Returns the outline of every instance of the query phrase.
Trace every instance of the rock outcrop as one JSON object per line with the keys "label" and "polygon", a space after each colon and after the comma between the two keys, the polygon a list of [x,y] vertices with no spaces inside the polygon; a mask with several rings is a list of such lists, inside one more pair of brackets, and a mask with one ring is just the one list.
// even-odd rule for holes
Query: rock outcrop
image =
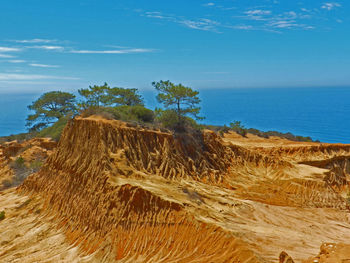
{"label": "rock outcrop", "polygon": [[211,147],[214,152],[199,150],[191,145],[183,145],[169,134],[126,127],[118,122],[78,118],[70,123],[66,128],[57,149],[48,159],[46,163],[38,173],[28,178],[19,189],[24,192],[42,196],[46,211],[57,216],[59,226],[64,229],[68,239],[88,254],[95,252],[99,262],[163,262],[205,262],[262,262],[243,243],[232,234],[214,225],[198,221],[185,209],[182,203],[164,199],[138,185],[118,183],[118,178],[136,178],[153,174],[168,180],[187,179],[203,181],[209,180],[219,184],[222,180],[218,177],[232,165],[225,156],[229,149],[215,141],[215,134],[204,135],[204,147]]}
{"label": "rock outcrop", "polygon": [[[105,120],[97,117],[83,118],[77,117],[67,125],[56,148],[38,172],[28,177],[18,189],[18,193],[28,195],[32,200],[30,213],[41,210],[33,222],[48,221],[56,226],[70,244],[79,250],[78,256],[86,262],[281,262],[298,262],[316,253],[322,239],[344,244],[350,234],[350,220],[347,214],[348,202],[344,192],[347,188],[350,148],[346,145],[301,145],[286,147],[266,147],[237,145],[234,141],[224,140],[211,131],[205,131],[201,134],[175,136],[170,133],[130,126],[120,121]],[[29,160],[38,148],[32,146],[27,155],[14,144],[6,150],[6,158],[16,158],[20,154]],[[344,179],[340,187],[329,185],[326,178],[334,173]],[[9,217],[4,220],[14,220],[18,212],[10,210]],[[0,260],[11,258],[0,254]],[[7,251],[12,251],[13,247],[6,245]]]}

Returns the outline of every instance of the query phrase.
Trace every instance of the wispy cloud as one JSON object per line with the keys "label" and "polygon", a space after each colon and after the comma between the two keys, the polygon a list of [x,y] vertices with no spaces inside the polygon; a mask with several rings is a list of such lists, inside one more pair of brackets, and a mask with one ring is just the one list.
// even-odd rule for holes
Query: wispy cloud
{"label": "wispy cloud", "polygon": [[329,11],[334,9],[338,7],[341,7],[341,4],[334,2],[327,2],[329,3],[325,3],[320,7],[323,9],[325,9]]}
{"label": "wispy cloud", "polygon": [[5,54],[0,54],[0,58],[13,58],[16,56]]}
{"label": "wispy cloud", "polygon": [[22,50],[21,48],[13,47],[1,47],[0,45],[0,52],[18,52]]}
{"label": "wispy cloud", "polygon": [[196,20],[182,20],[177,22],[181,24],[182,24],[189,28],[194,29],[206,31],[213,31],[218,32],[217,28],[220,24],[219,22],[208,19],[200,18],[202,19]]}
{"label": "wispy cloud", "polygon": [[142,53],[148,53],[156,51],[153,49],[135,48],[131,48],[133,49],[128,49],[110,50],[73,50],[69,51],[70,53],[83,54],[123,54]]}
{"label": "wispy cloud", "polygon": [[55,65],[40,64],[34,63],[30,63],[29,65],[33,67],[48,68],[58,68],[61,66]]}
{"label": "wispy cloud", "polygon": [[210,19],[204,18],[194,19],[184,18],[186,17],[172,15],[164,14],[160,12],[146,12],[142,15],[145,16],[145,17],[159,19],[175,23],[182,25],[188,28],[205,31],[219,32],[217,27],[221,24],[217,21],[215,21]]}
{"label": "wispy cloud", "polygon": [[29,43],[27,44],[34,43],[53,43],[57,41],[55,40],[46,39],[34,38],[36,39],[22,40],[13,40],[13,42],[20,43]]}
{"label": "wispy cloud", "polygon": [[[260,23],[249,27],[241,27],[241,29],[248,29],[263,30],[277,32],[279,32],[274,30],[291,29],[300,29],[309,30],[314,28],[313,26],[303,22],[306,18],[309,23],[310,14],[300,14],[295,11],[288,11],[277,13],[273,13],[271,10],[253,9],[251,10],[243,12],[245,16],[241,16],[239,17],[254,21]],[[304,11],[303,12],[306,12],[306,8]]]}
{"label": "wispy cloud", "polygon": [[18,64],[19,63],[24,63],[27,61],[23,60],[18,60],[20,59],[16,60],[9,60],[6,62]]}
{"label": "wispy cloud", "polygon": [[[257,6],[249,6],[248,2],[244,7],[240,7],[238,3],[234,6],[226,6],[225,1],[217,0],[215,1],[206,1],[200,5],[208,10],[216,10],[215,13],[206,14],[200,17],[186,17],[179,14],[167,14],[160,11],[147,12],[140,10],[136,11],[142,16],[155,19],[162,20],[166,22],[176,23],[191,29],[216,32],[221,34],[225,29],[244,30],[260,30],[280,33],[287,30],[311,30],[316,28],[315,24],[319,27],[324,26],[323,23],[318,23],[321,21],[341,21],[340,17],[336,17],[332,20],[329,19],[324,12],[320,12],[322,9],[331,10],[341,7],[341,2],[327,2],[321,5],[317,4],[313,6],[307,6],[302,2],[298,2],[293,6],[288,6],[289,10],[282,6],[281,1],[271,0],[264,0],[265,4]],[[216,16],[217,12],[221,12],[220,16]]]}
{"label": "wispy cloud", "polygon": [[250,10],[245,12],[245,14],[250,15],[268,15],[272,13],[270,10],[263,10],[257,9],[255,10]]}
{"label": "wispy cloud", "polygon": [[57,51],[62,50],[60,51],[64,50],[64,47],[60,46],[43,45],[42,45],[38,45],[34,46],[28,46],[25,48],[39,49],[48,50]]}
{"label": "wispy cloud", "polygon": [[27,74],[18,74],[4,73],[0,73],[0,81],[7,81],[30,80],[39,80],[52,79],[71,80],[77,80],[80,78],[68,77],[55,76],[47,75]]}

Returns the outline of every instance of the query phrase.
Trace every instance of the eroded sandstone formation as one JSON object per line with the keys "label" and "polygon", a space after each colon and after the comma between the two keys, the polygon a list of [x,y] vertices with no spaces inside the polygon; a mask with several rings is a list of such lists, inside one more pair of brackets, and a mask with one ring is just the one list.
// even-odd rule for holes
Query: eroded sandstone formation
{"label": "eroded sandstone formation", "polygon": [[[350,220],[348,216],[348,201],[347,197],[350,147],[346,145],[297,144],[272,147],[271,140],[265,139],[269,145],[248,143],[228,138],[223,139],[211,131],[205,131],[200,135],[173,136],[169,133],[129,126],[119,121],[110,121],[95,117],[85,118],[78,117],[68,124],[57,147],[38,172],[28,177],[18,189],[19,194],[28,196],[33,200],[27,207],[21,208],[35,214],[37,222],[44,221],[54,225],[63,233],[68,244],[78,249],[76,262],[289,262],[297,262],[316,254],[323,240],[338,243],[346,243],[350,234]],[[7,260],[14,257],[12,253],[14,247],[7,243],[0,260]],[[20,213],[10,209],[9,216],[5,220],[14,220]],[[16,156],[20,151],[13,147],[11,155]],[[331,180],[340,182],[340,186],[330,183]]]}

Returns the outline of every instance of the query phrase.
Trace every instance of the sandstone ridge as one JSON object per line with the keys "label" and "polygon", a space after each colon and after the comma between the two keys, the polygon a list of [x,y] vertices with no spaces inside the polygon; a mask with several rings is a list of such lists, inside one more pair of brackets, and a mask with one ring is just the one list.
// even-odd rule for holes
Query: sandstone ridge
{"label": "sandstone ridge", "polygon": [[[277,262],[293,258],[296,263],[317,254],[323,240],[336,243],[345,243],[350,233],[350,221],[347,215],[348,203],[347,199],[350,149],[347,145],[324,145],[313,143],[294,143],[272,139],[239,138],[231,133],[222,138],[210,130],[194,136],[174,136],[170,133],[134,127],[119,121],[105,120],[94,116],[89,118],[76,118],[67,125],[56,149],[49,156],[40,171],[28,177],[16,191],[22,196],[29,196],[30,204],[20,205],[20,209],[10,206],[7,220],[18,220],[19,210],[33,213],[33,222],[53,225],[65,238],[67,245],[63,245],[55,252],[51,251],[48,255],[59,256],[64,247],[71,252],[69,260],[65,258],[62,262]],[[0,255],[0,260],[7,261],[16,255],[12,241],[8,240],[4,247],[4,253]],[[15,192],[4,192],[4,197],[15,198]],[[50,241],[43,232],[40,237],[46,242]]]}

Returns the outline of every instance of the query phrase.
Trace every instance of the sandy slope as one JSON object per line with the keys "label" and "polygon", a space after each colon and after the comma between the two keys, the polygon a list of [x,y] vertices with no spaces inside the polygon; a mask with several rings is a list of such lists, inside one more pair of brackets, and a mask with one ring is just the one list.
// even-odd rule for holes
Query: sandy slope
{"label": "sandy slope", "polygon": [[39,201],[28,197],[18,195],[14,189],[0,192],[0,209],[6,211],[6,218],[0,222],[0,262],[81,262],[91,262],[91,256],[83,256],[79,249],[67,243],[64,233],[56,227],[51,218],[43,215],[42,207]]}

